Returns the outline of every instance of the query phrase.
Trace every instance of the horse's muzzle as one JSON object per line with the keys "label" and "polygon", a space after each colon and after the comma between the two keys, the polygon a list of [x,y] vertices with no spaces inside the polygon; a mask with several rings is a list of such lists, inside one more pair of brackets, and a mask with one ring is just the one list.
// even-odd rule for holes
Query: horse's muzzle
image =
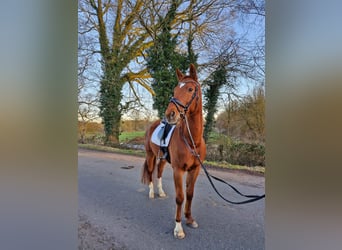
{"label": "horse's muzzle", "polygon": [[170,112],[168,108],[166,112],[165,113],[165,117],[167,122],[172,125],[177,124],[180,119],[180,115],[179,112],[178,112],[172,108],[171,107]]}

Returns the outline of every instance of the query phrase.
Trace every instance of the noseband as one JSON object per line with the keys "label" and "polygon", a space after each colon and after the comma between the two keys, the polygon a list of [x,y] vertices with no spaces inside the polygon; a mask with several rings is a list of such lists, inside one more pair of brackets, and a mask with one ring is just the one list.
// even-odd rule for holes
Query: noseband
{"label": "noseband", "polygon": [[[176,106],[177,110],[180,114],[182,116],[184,116],[188,110],[188,109],[193,101],[197,95],[198,89],[197,82],[196,85],[195,90],[190,100],[187,104],[184,105],[181,101],[174,97],[171,97],[170,101],[169,102],[174,104]],[[180,107],[183,108],[183,112],[181,112]]]}

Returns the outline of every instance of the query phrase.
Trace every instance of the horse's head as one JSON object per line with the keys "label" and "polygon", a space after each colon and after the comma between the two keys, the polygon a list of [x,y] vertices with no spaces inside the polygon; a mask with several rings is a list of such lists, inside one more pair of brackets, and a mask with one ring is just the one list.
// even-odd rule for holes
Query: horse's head
{"label": "horse's head", "polygon": [[188,76],[185,75],[177,69],[176,72],[178,81],[178,85],[175,87],[173,97],[172,97],[168,106],[165,112],[165,118],[169,124],[176,124],[184,116],[188,114],[192,114],[197,111],[199,99],[201,99],[201,95],[200,84],[198,83],[197,74],[195,66],[192,63],[190,66],[190,75]]}

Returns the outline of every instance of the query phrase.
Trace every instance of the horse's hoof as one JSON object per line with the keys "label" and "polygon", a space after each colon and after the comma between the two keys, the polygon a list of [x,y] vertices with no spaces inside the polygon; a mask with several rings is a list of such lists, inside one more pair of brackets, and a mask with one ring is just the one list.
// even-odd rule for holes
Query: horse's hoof
{"label": "horse's hoof", "polygon": [[179,232],[175,230],[174,233],[174,237],[177,239],[181,239],[185,238],[185,233],[183,231],[179,231]]}
{"label": "horse's hoof", "polygon": [[150,192],[149,194],[149,198],[152,199],[154,199],[154,192]]}
{"label": "horse's hoof", "polygon": [[174,237],[177,239],[183,239],[185,236],[185,234],[182,227],[181,222],[176,222],[176,225],[174,229]]}
{"label": "horse's hoof", "polygon": [[198,225],[196,221],[191,222],[193,223],[186,223],[187,226],[193,228],[198,228]]}
{"label": "horse's hoof", "polygon": [[164,198],[166,197],[166,195],[163,191],[162,193],[159,193],[159,197]]}

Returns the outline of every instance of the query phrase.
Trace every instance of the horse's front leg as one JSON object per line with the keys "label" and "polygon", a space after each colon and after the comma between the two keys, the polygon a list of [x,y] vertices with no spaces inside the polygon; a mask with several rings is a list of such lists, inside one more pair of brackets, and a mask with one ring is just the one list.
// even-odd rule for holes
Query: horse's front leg
{"label": "horse's front leg", "polygon": [[175,238],[182,239],[185,237],[185,234],[182,227],[181,222],[181,216],[182,204],[184,199],[183,188],[183,177],[184,171],[174,167],[174,180],[176,195],[176,213],[175,217],[176,225],[174,230],[174,234]]}
{"label": "horse's front leg", "polygon": [[198,226],[197,222],[193,219],[191,212],[191,207],[194,190],[195,183],[199,174],[200,170],[200,166],[197,166],[191,170],[187,173],[186,186],[186,198],[185,209],[186,225],[193,228],[197,228]]}

